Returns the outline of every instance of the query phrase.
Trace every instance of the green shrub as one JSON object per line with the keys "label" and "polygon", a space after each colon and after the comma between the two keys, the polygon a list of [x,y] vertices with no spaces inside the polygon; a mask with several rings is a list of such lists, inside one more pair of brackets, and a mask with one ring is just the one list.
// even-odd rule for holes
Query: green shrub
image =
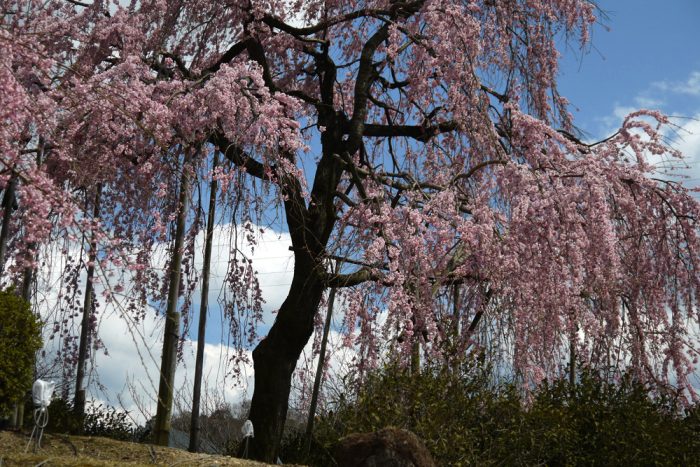
{"label": "green shrub", "polygon": [[485,419],[484,413],[501,411],[503,417],[510,417],[519,414],[520,407],[518,398],[500,400],[491,389],[485,373],[474,366],[465,366],[459,371],[442,368],[426,368],[420,375],[412,375],[406,369],[396,366],[390,366],[370,374],[359,388],[346,390],[347,396],[332,402],[333,411],[319,416],[314,433],[314,446],[311,450],[311,459],[300,456],[299,437],[288,437],[283,444],[283,459],[288,462],[300,462],[315,465],[327,465],[327,456],[338,439],[350,433],[374,431],[390,425],[411,430],[421,438],[440,465],[467,465],[476,452],[483,451],[481,431],[489,429],[494,430]]}
{"label": "green shrub", "polygon": [[674,398],[656,395],[652,397],[648,388],[627,376],[615,383],[608,382],[587,371],[581,371],[573,389],[567,381],[546,382],[533,393],[528,404],[512,384],[493,385],[477,366],[466,366],[460,371],[451,371],[443,367],[426,368],[420,375],[412,375],[399,367],[388,367],[371,374],[358,389],[346,391],[349,395],[333,402],[333,411],[320,416],[315,428],[313,446],[308,457],[302,449],[301,436],[287,438],[283,445],[283,460],[313,465],[329,465],[328,453],[339,438],[354,432],[369,432],[391,425],[411,430],[423,440],[439,465],[549,465],[700,465],[700,410],[696,408],[683,410]]}
{"label": "green shrub", "polygon": [[112,407],[99,404],[87,406],[84,423],[84,434],[90,436],[97,436],[106,437],[119,440],[132,441],[135,437],[135,432],[136,428],[129,418],[127,413]]}
{"label": "green shrub", "polygon": [[[53,398],[48,408],[49,416],[46,432],[90,436],[97,436],[127,441],[133,441],[136,437],[136,427],[129,419],[128,414],[113,407],[100,404],[87,404],[85,416],[81,416],[75,413],[72,401],[68,401],[61,398]],[[33,427],[32,413],[34,407],[28,404],[25,409],[25,413],[29,415],[25,419],[26,428]]]}
{"label": "green shrub", "polygon": [[14,293],[13,288],[0,292],[0,415],[9,411],[14,404],[22,399],[25,393],[31,389],[35,356],[36,351],[41,347],[40,324],[37,318],[32,312],[29,303]]}
{"label": "green shrub", "polygon": [[[74,434],[82,434],[83,421],[81,417],[74,412],[72,402],[54,396],[48,408],[49,418],[45,431],[51,433]],[[32,428],[34,425],[33,412],[36,408],[30,401],[25,408],[25,422],[26,428]]]}
{"label": "green shrub", "polygon": [[[573,390],[567,382],[559,381],[541,386],[531,408],[525,414],[526,423],[511,449],[526,452],[532,460],[552,465],[690,465],[699,463],[697,444],[693,447],[691,440],[697,437],[698,431],[693,431],[687,423],[677,400],[668,396],[658,395],[651,397],[649,389],[628,376],[615,383],[602,380],[591,372],[582,372]],[[537,442],[524,443],[526,433]]]}

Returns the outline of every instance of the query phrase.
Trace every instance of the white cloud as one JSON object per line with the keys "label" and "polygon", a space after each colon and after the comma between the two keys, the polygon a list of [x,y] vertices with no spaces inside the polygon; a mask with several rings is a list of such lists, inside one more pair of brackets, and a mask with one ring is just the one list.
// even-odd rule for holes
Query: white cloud
{"label": "white cloud", "polygon": [[[672,117],[673,126],[662,129],[665,140],[671,148],[678,150],[683,155],[682,159],[673,158],[666,155],[645,154],[646,160],[654,166],[657,176],[682,182],[686,187],[691,188],[700,186],[700,112],[690,118]],[[633,107],[616,105],[611,115],[600,119],[603,129],[598,137],[602,139],[618,130],[626,116],[637,109]]]}
{"label": "white cloud", "polygon": [[[163,319],[150,313],[142,323],[134,325],[125,316],[114,313],[101,321],[100,334],[108,352],[97,351],[93,357],[89,392],[92,397],[105,401],[111,405],[119,405],[129,412],[135,422],[141,424],[155,414],[156,399],[159,377]],[[222,402],[234,403],[250,397],[252,389],[252,363],[240,364],[241,377],[237,379],[228,375],[231,369],[229,362],[235,351],[225,345],[206,343],[204,352],[203,369],[204,387],[211,389]],[[185,340],[182,360],[178,365],[175,380],[176,392],[187,401],[184,407],[189,408],[191,401],[193,375],[195,364],[196,341]],[[250,351],[246,351],[247,358],[252,362]]]}
{"label": "white cloud", "polygon": [[[594,134],[594,139],[602,139],[615,132],[620,126],[626,115],[641,108],[646,109],[662,110],[666,115],[682,115],[686,116],[690,113],[700,112],[700,101],[697,102],[698,107],[692,107],[695,100],[687,97],[680,101],[678,96],[672,94],[696,97],[700,97],[700,71],[692,71],[685,81],[671,81],[667,80],[654,82],[645,90],[634,96],[628,96],[625,103],[615,102],[610,114],[596,119],[600,126]],[[679,122],[682,127],[687,127],[686,122]],[[626,104],[631,101],[633,105]],[[682,128],[681,133],[686,132]],[[690,104],[690,111],[687,109]],[[671,138],[676,140],[675,136]]]}
{"label": "white cloud", "polygon": [[676,168],[672,171],[681,177],[679,180],[689,187],[696,187],[700,186],[700,112],[692,118],[682,120],[676,119],[679,126],[671,137],[671,146],[683,153],[684,159],[676,163]]}
{"label": "white cloud", "polygon": [[634,99],[636,105],[641,108],[650,109],[656,109],[660,108],[664,105],[665,101],[661,99],[653,97],[645,96],[636,96]]}
{"label": "white cloud", "polygon": [[[257,245],[251,247],[243,240],[244,234],[239,231],[237,238],[233,225],[220,225],[215,228],[213,241],[209,299],[210,307],[215,307],[224,289],[224,283],[228,270],[230,249],[235,246],[249,258],[258,274],[258,278],[265,302],[264,309],[267,312],[265,318],[270,325],[273,318],[271,312],[279,308],[287,294],[293,273],[294,263],[293,253],[288,249],[291,245],[291,240],[288,233],[281,233],[266,229],[262,234],[257,226],[253,227],[256,234]],[[201,271],[203,263],[203,252],[204,236],[201,232],[195,240],[197,255],[194,262],[197,270]],[[194,298],[198,305],[201,293],[199,287],[194,293]]]}
{"label": "white cloud", "polygon": [[[128,411],[135,422],[141,424],[155,414],[163,331],[163,313],[157,314],[155,309],[149,305],[144,319],[137,323],[131,314],[123,310],[119,294],[114,294],[115,301],[105,305],[100,293],[107,287],[115,285],[117,277],[96,284],[96,293],[100,302],[98,335],[105,347],[93,352],[88,367],[88,397]],[[235,245],[253,260],[253,264],[258,273],[265,301],[265,326],[271,325],[274,318],[272,311],[279,308],[289,288],[294,265],[289,234],[270,231],[259,232],[257,246],[253,247],[232,239],[232,226],[220,225],[215,229],[210,295],[210,322],[216,322],[218,311],[217,301],[228,269],[228,255],[231,245]],[[240,378],[232,377],[230,360],[236,351],[222,343],[206,343],[205,347],[203,387],[210,404],[203,404],[205,408],[213,409],[215,403],[226,402],[234,405],[252,396],[253,384],[252,358],[250,348],[242,353],[248,361],[239,365]],[[38,284],[39,299],[35,305],[49,325],[65,317],[59,315],[57,303],[65,287],[61,277],[68,256],[77,257],[80,251],[73,247],[63,250],[55,247],[46,253]],[[183,361],[178,364],[175,384],[179,408],[186,410],[190,408],[197,341],[187,336],[184,343]],[[352,350],[342,348],[342,335],[332,330],[328,350],[330,382],[340,373],[346,371],[354,354]],[[63,343],[60,338],[48,340],[48,328],[45,340],[46,357],[39,365],[49,377],[61,379],[60,370],[50,368],[56,352]],[[312,339],[306,347],[298,368],[309,368],[307,385],[312,384],[317,360],[312,351]],[[195,261],[196,269],[202,269],[201,247],[204,239],[201,234],[196,238],[198,255]],[[80,316],[76,315],[68,318],[73,335],[78,333]],[[132,285],[128,276],[122,278],[127,293]],[[194,291],[194,307],[198,312],[199,290]],[[83,291],[85,278],[84,271],[80,278],[78,289]],[[302,387],[297,380],[294,386],[300,392]],[[336,316],[341,316],[341,307],[337,306]],[[75,382],[66,382],[72,391]],[[165,261],[161,257],[158,262],[161,268]],[[192,322],[191,329],[196,330],[197,324]],[[300,399],[298,391],[292,398]],[[220,334],[225,340],[225,330]]]}
{"label": "white cloud", "polygon": [[284,2],[286,9],[284,16],[286,23],[297,28],[301,28],[310,26],[316,18],[310,18],[306,2],[302,0],[286,0]]}
{"label": "white cloud", "polygon": [[616,132],[621,126],[626,116],[632,112],[638,110],[638,108],[631,106],[627,106],[616,103],[610,115],[605,116],[597,119],[600,125],[599,131],[595,136],[595,140],[601,140],[608,137]]}
{"label": "white cloud", "polygon": [[664,92],[670,92],[695,96],[700,96],[700,71],[693,71],[685,81],[680,82],[662,81],[653,83],[652,86]]}

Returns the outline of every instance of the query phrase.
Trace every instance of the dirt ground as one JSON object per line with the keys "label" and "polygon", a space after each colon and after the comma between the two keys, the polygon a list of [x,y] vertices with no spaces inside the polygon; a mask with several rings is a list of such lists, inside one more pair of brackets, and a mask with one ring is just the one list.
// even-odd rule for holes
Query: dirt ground
{"label": "dirt ground", "polygon": [[220,466],[254,467],[269,465],[262,463],[222,456],[192,453],[178,449],[120,441],[105,438],[61,435],[57,434],[44,434],[40,448],[35,454],[30,446],[28,453],[24,453],[30,434],[7,431],[0,431],[0,467],[21,466],[47,467],[60,466],[97,466],[101,467],[124,466]]}

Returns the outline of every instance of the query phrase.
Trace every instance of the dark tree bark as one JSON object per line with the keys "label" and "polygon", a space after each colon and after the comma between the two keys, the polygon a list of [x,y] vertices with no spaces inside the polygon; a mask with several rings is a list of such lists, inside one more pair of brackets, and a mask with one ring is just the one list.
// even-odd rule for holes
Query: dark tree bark
{"label": "dark tree bark", "polygon": [[249,417],[253,424],[255,435],[249,446],[249,454],[251,458],[274,462],[277,458],[287,413],[292,376],[299,356],[312,334],[314,318],[325,287],[316,273],[313,264],[301,262],[295,264],[294,276],[289,294],[279,310],[277,318],[268,335],[258,344],[253,353],[255,376],[255,387]]}
{"label": "dark tree bark", "polygon": [[14,171],[6,187],[5,188],[2,200],[2,206],[4,209],[4,213],[2,222],[2,226],[0,229],[0,277],[2,277],[4,270],[4,266],[6,258],[7,244],[9,236],[10,225],[12,213],[15,201],[15,194],[17,183],[17,177]]}
{"label": "dark tree bark", "polygon": [[[354,165],[353,156],[363,151],[365,137],[411,137],[420,141],[427,141],[434,134],[455,129],[451,127],[426,130],[423,126],[406,127],[366,125],[371,87],[379,78],[374,62],[375,51],[389,36],[389,24],[378,28],[364,44],[357,67],[351,118],[335,109],[337,67],[332,58],[330,43],[323,43],[318,50],[306,49],[315,63],[315,74],[319,88],[319,100],[293,90],[287,93],[315,105],[318,125],[326,128],[321,134],[322,155],[318,161],[307,207],[299,180],[284,173],[277,173],[276,181],[283,195],[285,212],[295,258],[294,274],[290,290],[269,333],[253,351],[254,371],[254,390],[249,417],[253,424],[255,434],[249,445],[249,457],[268,462],[276,462],[286,417],[292,376],[301,352],[313,333],[313,321],[324,291],[329,287],[351,286],[372,279],[371,270],[365,269],[346,275],[329,275],[324,262],[329,258],[327,247],[337,219],[336,197],[343,173],[349,174],[362,202],[371,202],[364,191],[362,179],[371,168]],[[253,177],[270,180],[262,164],[242,151],[221,135],[215,135],[209,140],[220,148],[226,148],[225,156]],[[251,38],[235,48],[235,52],[247,51],[249,57],[261,66],[266,86],[273,92],[285,92],[274,81],[263,45]],[[417,1],[410,4],[397,6],[389,11],[393,19],[409,17],[419,9],[423,2]],[[275,26],[303,40],[309,29],[290,27],[273,21]],[[322,22],[317,31],[327,30],[333,24]],[[294,155],[287,155],[290,162],[295,163]]]}

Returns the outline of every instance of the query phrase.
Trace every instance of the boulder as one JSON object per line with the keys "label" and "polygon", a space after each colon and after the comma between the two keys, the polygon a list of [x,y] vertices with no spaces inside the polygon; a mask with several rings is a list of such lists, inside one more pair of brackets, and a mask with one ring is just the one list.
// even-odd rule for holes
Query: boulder
{"label": "boulder", "polygon": [[337,444],[334,451],[334,457],[339,467],[435,467],[435,463],[426,447],[416,435],[409,431],[393,427],[388,427],[374,433],[355,433],[341,439]]}

